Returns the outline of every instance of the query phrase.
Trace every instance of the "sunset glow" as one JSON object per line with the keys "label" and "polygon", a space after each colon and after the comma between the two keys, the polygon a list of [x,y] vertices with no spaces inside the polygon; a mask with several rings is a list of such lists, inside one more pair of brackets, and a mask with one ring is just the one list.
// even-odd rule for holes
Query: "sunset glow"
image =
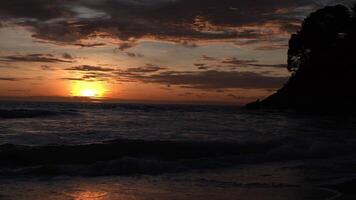
{"label": "sunset glow", "polygon": [[356,199],[356,114],[356,0],[4,0],[0,1],[0,199],[27,200],[149,200],[228,200],[232,199],[247,200],[321,200],[327,199],[343,200]]}
{"label": "sunset glow", "polygon": [[106,86],[103,83],[99,82],[92,82],[80,81],[76,81],[71,84],[71,96],[78,97],[84,97],[97,98],[101,98],[105,97],[107,90]]}
{"label": "sunset glow", "polygon": [[[195,0],[193,6],[189,0],[165,0],[155,1],[151,0],[79,1],[66,1],[62,3],[35,0],[23,1],[5,1],[0,10],[0,97],[43,98],[58,98],[71,101],[77,99],[71,97],[109,98],[113,101],[138,101],[182,102],[243,104],[263,98],[273,93],[285,83],[290,74],[286,67],[287,62],[286,57],[290,35],[299,29],[302,18],[321,5],[303,0],[298,4],[282,1],[269,4],[259,3],[254,7],[242,1],[228,0],[223,2],[217,1]],[[18,8],[30,8],[25,12],[19,12]],[[243,17],[239,10],[250,14]]]}

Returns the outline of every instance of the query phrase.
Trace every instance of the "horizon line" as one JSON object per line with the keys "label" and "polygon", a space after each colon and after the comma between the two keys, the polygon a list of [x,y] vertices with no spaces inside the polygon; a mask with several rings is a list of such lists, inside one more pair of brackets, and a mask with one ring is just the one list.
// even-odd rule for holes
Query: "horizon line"
{"label": "horizon line", "polygon": [[178,101],[166,100],[150,100],[130,99],[108,98],[100,98],[80,97],[76,97],[54,96],[0,96],[0,102],[12,101],[19,102],[38,102],[61,103],[124,103],[122,104],[129,103],[154,104],[182,104],[190,105],[188,104],[197,105],[227,105],[242,106],[246,104],[246,103],[235,101],[237,102],[214,101],[182,101],[176,100]]}

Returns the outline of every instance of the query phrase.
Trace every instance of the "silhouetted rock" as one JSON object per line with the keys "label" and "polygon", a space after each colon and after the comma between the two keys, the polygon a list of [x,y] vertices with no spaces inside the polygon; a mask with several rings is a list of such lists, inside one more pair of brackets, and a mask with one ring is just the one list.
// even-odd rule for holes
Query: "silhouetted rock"
{"label": "silhouetted rock", "polygon": [[288,70],[292,72],[292,75],[286,84],[274,94],[263,100],[248,104],[246,108],[273,108],[307,110],[336,111],[356,111],[356,91],[355,93],[356,80],[356,5],[352,10],[342,5],[337,5],[323,8],[313,13],[307,18],[303,22],[301,30],[292,36],[289,42],[288,59]]}

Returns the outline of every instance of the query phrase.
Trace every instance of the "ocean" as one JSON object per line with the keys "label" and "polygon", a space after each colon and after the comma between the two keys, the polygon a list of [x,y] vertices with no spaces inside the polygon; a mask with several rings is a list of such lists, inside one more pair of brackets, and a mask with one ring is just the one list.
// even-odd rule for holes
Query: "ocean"
{"label": "ocean", "polygon": [[255,200],[304,199],[354,199],[356,192],[344,190],[355,187],[356,169],[356,118],[351,115],[334,115],[303,113],[291,111],[261,110],[248,110],[236,106],[190,105],[82,103],[7,102],[6,102],[0,102],[0,199],[18,200],[27,199],[106,199],[110,200],[123,199],[204,199],[208,200],[223,199]]}

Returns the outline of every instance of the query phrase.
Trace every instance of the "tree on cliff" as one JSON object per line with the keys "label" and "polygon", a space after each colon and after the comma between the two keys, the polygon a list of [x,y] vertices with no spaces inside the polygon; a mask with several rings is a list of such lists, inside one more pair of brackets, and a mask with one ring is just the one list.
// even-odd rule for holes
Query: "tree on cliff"
{"label": "tree on cliff", "polygon": [[288,70],[292,72],[292,76],[285,85],[276,93],[262,101],[253,103],[247,106],[252,107],[281,108],[294,108],[299,109],[322,108],[352,107],[356,108],[356,40],[356,5],[351,9],[341,5],[326,7],[315,12],[305,19],[302,25],[301,30],[291,36],[289,43],[288,58]]}

